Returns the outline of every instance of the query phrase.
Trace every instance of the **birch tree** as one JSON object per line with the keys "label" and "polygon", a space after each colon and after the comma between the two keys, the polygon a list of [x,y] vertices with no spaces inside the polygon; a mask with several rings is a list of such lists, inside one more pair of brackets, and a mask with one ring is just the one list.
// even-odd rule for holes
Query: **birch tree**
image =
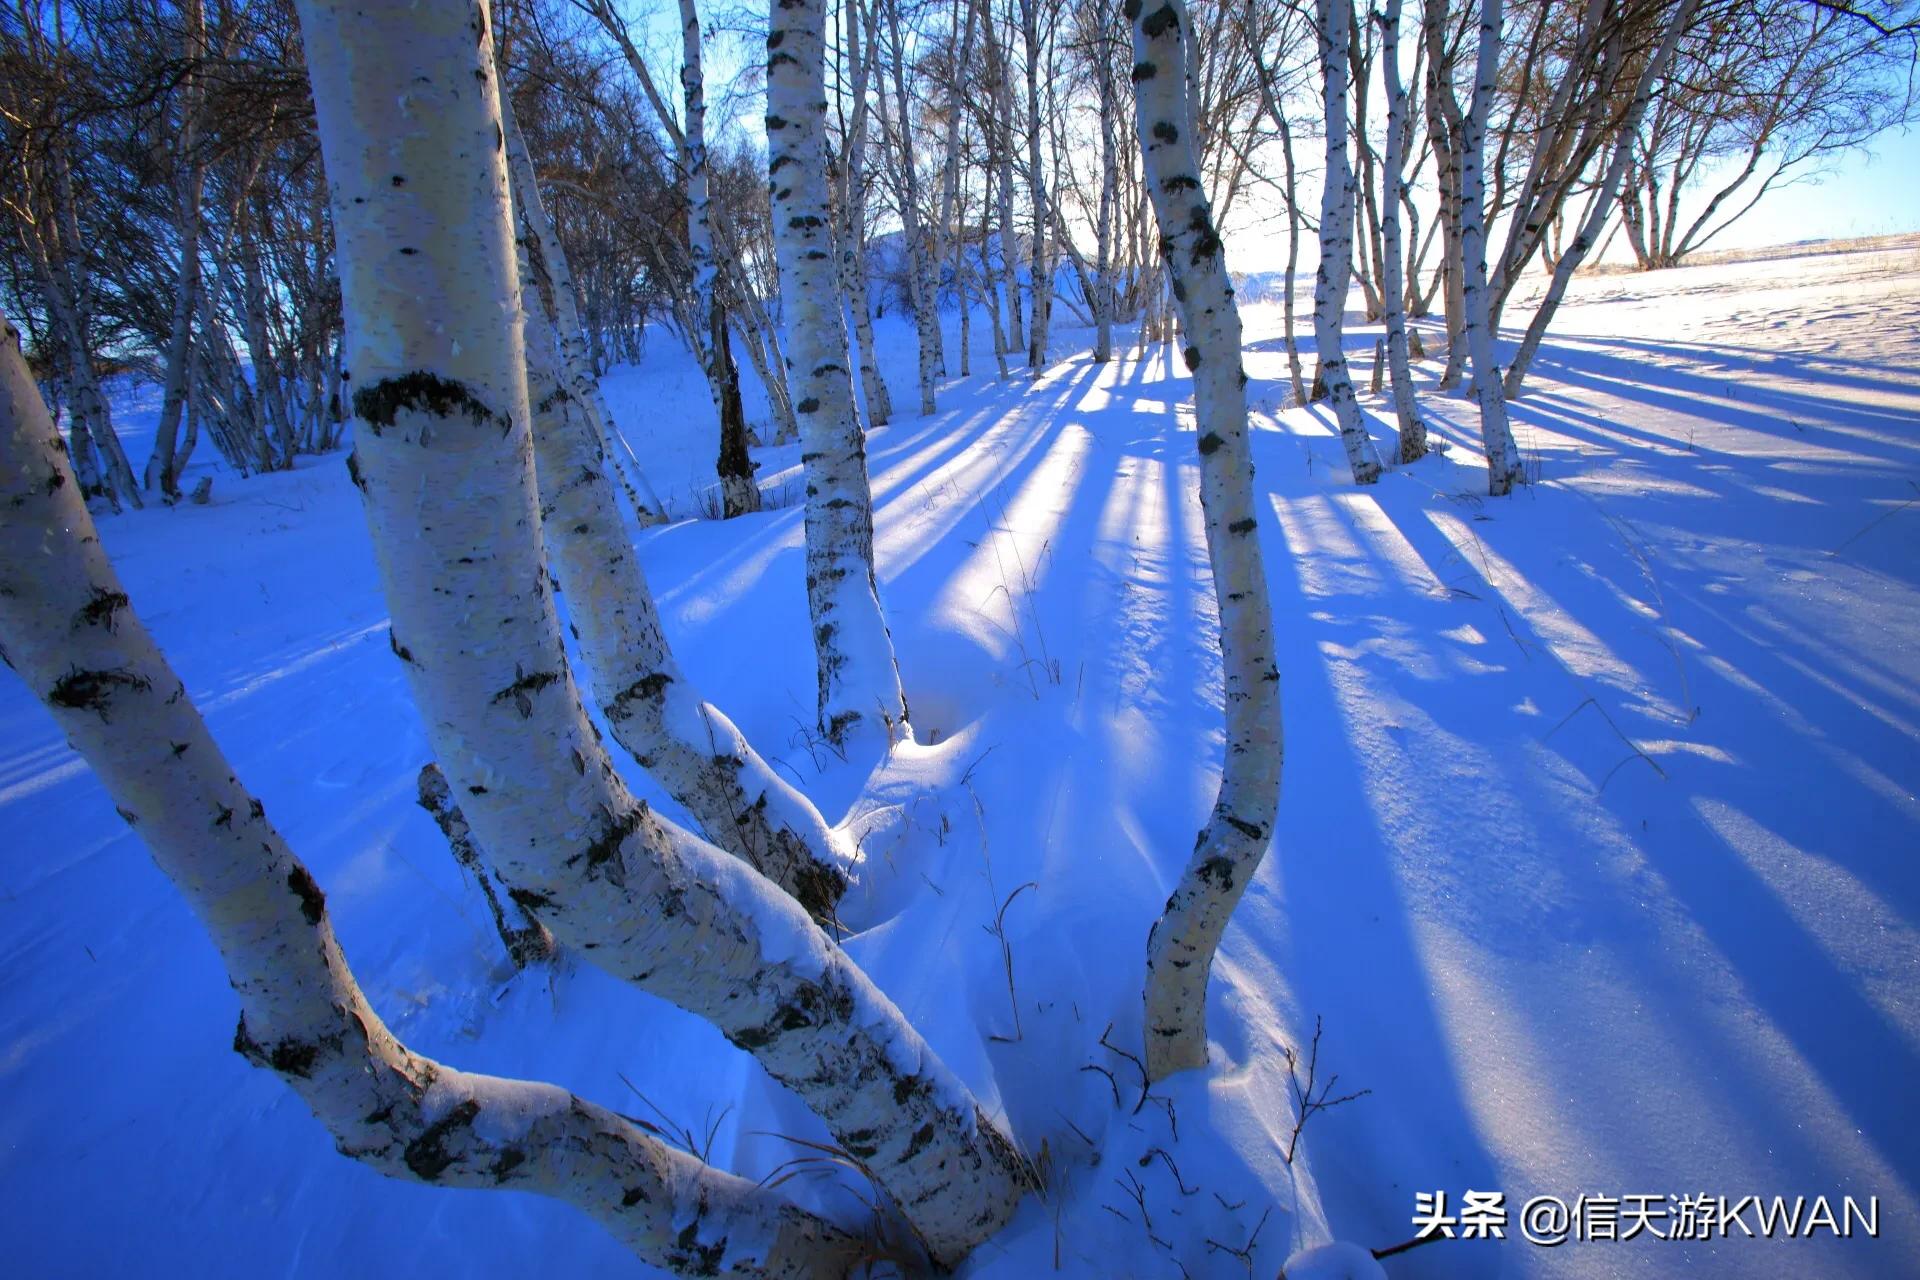
{"label": "birch tree", "polygon": [[[359,477],[394,638],[433,750],[479,842],[517,902],[580,956],[710,1021],[816,1111],[840,1145],[863,1160],[938,1263],[950,1266],[1006,1222],[1030,1184],[1026,1163],[895,1007],[791,900],[738,861],[659,818],[627,791],[589,721],[569,669],[545,576],[502,127],[486,5],[449,0],[372,14],[342,0],[302,0],[301,13],[339,242]],[[813,233],[825,225],[823,150],[806,158]],[[774,110],[804,110],[819,111],[818,78],[812,94],[776,85]],[[815,238],[811,282],[831,301],[832,254]],[[809,20],[817,78],[821,13],[813,6]],[[393,85],[407,85],[396,127]]]}
{"label": "birch tree", "polygon": [[1325,165],[1320,228],[1320,262],[1317,270],[1314,325],[1320,372],[1354,481],[1362,485],[1376,482],[1382,469],[1357,401],[1343,347],[1344,312],[1348,296],[1352,261],[1355,183],[1349,163],[1347,107],[1352,0],[1316,0],[1326,136]]}
{"label": "birch tree", "polygon": [[[524,307],[523,344],[545,547],[564,596],[596,699],[618,743],[692,814],[710,841],[736,855],[795,898],[816,919],[829,922],[846,886],[842,845],[810,801],[772,770],[722,711],[704,698],[674,658],[633,544],[626,534],[608,472],[609,460],[581,402],[564,386],[558,373],[550,305]],[[517,257],[522,295],[533,303],[555,290],[540,241],[525,219],[526,193],[514,191],[521,215]]]}
{"label": "birch tree", "polygon": [[1415,399],[1407,341],[1400,212],[1406,193],[1404,174],[1406,142],[1411,127],[1406,94],[1399,71],[1399,53],[1402,0],[1389,0],[1374,16],[1380,27],[1382,76],[1388,100],[1386,147],[1381,171],[1385,190],[1379,204],[1382,242],[1381,291],[1391,383],[1398,428],[1398,459],[1402,464],[1416,461],[1427,453],[1426,430]]}
{"label": "birch tree", "polygon": [[719,424],[719,451],[716,468],[722,491],[723,514],[728,518],[760,510],[761,502],[748,445],[748,433],[731,343],[727,314],[719,299],[710,212],[701,29],[695,0],[680,0],[683,42],[682,82],[685,114],[684,137],[681,156],[688,201],[687,228],[697,314],[708,326],[700,356]]}
{"label": "birch tree", "polygon": [[232,1047],[250,1062],[279,1075],[331,1132],[338,1150],[393,1178],[441,1186],[533,1191],[569,1202],[594,1218],[643,1261],[682,1274],[802,1277],[844,1275],[866,1253],[864,1242],[762,1188],[667,1146],[627,1119],[552,1085],[469,1073],[412,1052],[383,1023],[357,984],[336,936],[323,891],[243,785],[140,620],[106,557],[9,322],[0,319],[0,643],[10,664],[50,711],[216,944],[241,1009]]}
{"label": "birch tree", "polygon": [[1697,9],[1699,0],[1680,0],[1667,19],[1659,44],[1647,58],[1637,80],[1629,109],[1614,139],[1611,155],[1576,235],[1569,241],[1554,264],[1547,290],[1536,308],[1503,382],[1503,394],[1510,399],[1520,396],[1530,365],[1572,278],[1597,241],[1610,216],[1622,179],[1630,164],[1639,131],[1659,81],[1667,71]]}
{"label": "birch tree", "polygon": [[845,146],[837,172],[841,187],[836,207],[840,213],[838,242],[840,287],[854,322],[859,364],[860,387],[870,427],[886,426],[892,415],[891,396],[875,353],[867,249],[867,195],[864,169],[871,114],[868,99],[872,63],[874,7],[849,0],[844,9],[846,66],[850,84],[851,112],[844,131]]}
{"label": "birch tree", "polygon": [[821,0],[775,0],[770,9],[767,64],[769,164],[782,297],[789,328],[788,365],[796,393],[806,477],[806,583],[817,659],[819,732],[837,744],[862,722],[890,735],[907,733],[907,711],[889,634],[881,609],[873,560],[872,509],[864,442],[853,394],[846,334],[838,297],[826,163],[824,17]]}
{"label": "birch tree", "polygon": [[1279,689],[1252,477],[1240,322],[1219,234],[1201,181],[1188,96],[1187,53],[1190,28],[1185,0],[1167,0],[1157,8],[1127,0],[1133,34],[1137,128],[1168,274],[1187,341],[1184,359],[1193,376],[1202,506],[1220,621],[1225,690],[1226,746],[1218,798],[1187,867],[1149,938],[1145,995],[1147,1073],[1154,1080],[1207,1062],[1206,989],[1215,950],[1235,906],[1272,840],[1283,764]]}
{"label": "birch tree", "polygon": [[1472,362],[1473,377],[1472,392],[1479,408],[1484,450],[1488,465],[1490,495],[1503,496],[1524,479],[1523,465],[1510,428],[1505,397],[1495,355],[1495,336],[1491,325],[1486,256],[1485,169],[1486,125],[1497,83],[1502,21],[1502,0],[1481,0],[1474,88],[1462,135],[1460,223],[1462,254],[1462,308],[1466,346]]}
{"label": "birch tree", "polygon": [[640,524],[660,524],[667,518],[659,500],[621,434],[602,391],[591,354],[588,335],[582,323],[568,259],[540,197],[534,167],[507,95],[502,94],[504,152],[514,176],[514,187],[521,193],[520,214],[540,244],[552,286],[546,300],[552,308],[550,318],[557,336],[559,356],[567,390],[583,408],[618,470]]}

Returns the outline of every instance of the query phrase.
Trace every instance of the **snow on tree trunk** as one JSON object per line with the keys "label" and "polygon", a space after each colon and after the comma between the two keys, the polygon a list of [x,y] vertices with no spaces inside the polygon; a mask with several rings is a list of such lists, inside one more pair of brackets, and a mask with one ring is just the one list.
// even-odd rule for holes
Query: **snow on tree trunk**
{"label": "snow on tree trunk", "polygon": [[1355,484],[1376,483],[1381,467],[1361,413],[1342,346],[1345,311],[1351,272],[1354,207],[1354,181],[1348,158],[1348,95],[1351,0],[1317,0],[1326,138],[1326,162],[1321,209],[1320,246],[1314,321],[1319,370],[1317,381],[1324,381]]}
{"label": "snow on tree trunk", "polygon": [[626,489],[637,518],[643,526],[665,522],[664,509],[626,443],[605,400],[595,368],[589,337],[581,320],[569,264],[538,190],[536,174],[509,101],[503,97],[503,144],[516,191],[522,193],[521,214],[538,237],[552,282],[550,318],[557,336],[562,371],[568,391],[584,406],[595,431],[600,436]]}
{"label": "snow on tree trunk", "polygon": [[1126,0],[1134,27],[1136,122],[1170,280],[1186,338],[1185,362],[1193,374],[1202,506],[1220,619],[1225,692],[1226,746],[1218,799],[1188,865],[1149,938],[1145,992],[1147,1073],[1154,1079],[1207,1063],[1206,990],[1213,956],[1229,917],[1272,840],[1279,795],[1282,755],[1279,687],[1252,478],[1240,321],[1219,235],[1214,226],[1194,146],[1184,48],[1189,30],[1185,0],[1168,0],[1156,7]]}
{"label": "snow on tree trunk", "polygon": [[[830,921],[847,884],[840,867],[847,857],[815,806],[774,771],[719,709],[706,701],[674,660],[633,543],[625,533],[602,447],[578,401],[562,386],[555,367],[554,336],[542,306],[526,305],[523,336],[542,523],[548,556],[564,596],[597,702],[619,744],[692,814],[711,842],[736,855],[793,896],[817,920]],[[518,257],[523,295],[529,302],[552,289],[538,241],[522,215]]]}
{"label": "snow on tree trunk", "polygon": [[[953,1264],[1007,1221],[1030,1185],[1026,1163],[895,1007],[794,902],[739,861],[661,820],[628,792],[590,723],[568,667],[545,575],[500,121],[485,8],[445,2],[363,16],[342,0],[304,0],[301,12],[338,238],[360,477],[394,637],[433,749],[480,843],[517,901],[577,954],[709,1021],[817,1112],[840,1145],[861,1159],[941,1264]],[[781,202],[780,217],[812,219],[782,272],[809,302],[789,309],[803,361],[822,354],[804,335],[832,305],[832,258],[825,242],[824,151],[816,146],[798,164],[808,203]],[[772,50],[812,58],[814,77],[775,76],[772,109],[820,118],[820,7],[776,12]],[[811,371],[801,383],[811,395],[824,379]]]}
{"label": "snow on tree trunk", "polygon": [[682,158],[688,199],[688,237],[697,319],[706,326],[707,336],[702,348],[702,365],[719,422],[719,450],[716,470],[721,485],[723,516],[729,518],[758,511],[761,505],[748,446],[748,434],[726,315],[718,296],[709,203],[708,155],[706,143],[701,29],[695,0],[680,0],[683,42],[682,84],[685,109]]}
{"label": "snow on tree trunk", "polygon": [[1634,96],[1615,141],[1613,152],[1599,188],[1590,198],[1589,210],[1575,238],[1565,246],[1554,267],[1547,291],[1536,310],[1502,385],[1507,398],[1520,396],[1528,370],[1547,329],[1575,273],[1597,241],[1612,212],[1618,189],[1629,165],[1639,128],[1651,101],[1653,93],[1697,7],[1697,0],[1682,0],[1670,16],[1660,45],[1650,56],[1636,84]]}
{"label": "snow on tree trunk", "polygon": [[[339,1150],[394,1178],[442,1186],[523,1190],[579,1206],[646,1263],[683,1273],[797,1277],[844,1275],[860,1259],[866,1244],[759,1187],[666,1146],[624,1118],[551,1085],[470,1074],[413,1054],[383,1025],[355,981],[333,930],[323,892],[240,782],[137,615],[103,551],[9,324],[0,320],[0,643],[9,663],[48,708],[215,942],[242,1010],[233,1046],[253,1064],[276,1071],[333,1134]],[[302,16],[310,51],[332,36],[318,5],[306,4]]]}
{"label": "snow on tree trunk", "polygon": [[817,721],[821,733],[836,743],[863,720],[892,735],[907,732],[907,713],[888,631],[880,606],[872,556],[872,509],[862,430],[854,403],[846,334],[837,298],[826,167],[825,126],[824,16],[821,0],[774,0],[768,39],[768,132],[774,230],[785,318],[789,327],[788,366],[794,380],[806,478],[806,581],[818,667]]}
{"label": "snow on tree trunk", "polygon": [[1385,10],[1375,15],[1380,25],[1382,74],[1388,101],[1386,150],[1383,162],[1383,182],[1386,189],[1381,202],[1382,273],[1381,293],[1385,316],[1387,351],[1398,429],[1398,459],[1402,464],[1416,461],[1427,452],[1426,429],[1415,400],[1406,333],[1400,210],[1406,186],[1404,177],[1405,147],[1409,129],[1407,96],[1399,72],[1400,23],[1403,0],[1386,0]]}
{"label": "snow on tree trunk", "polygon": [[1484,448],[1488,463],[1490,495],[1503,496],[1524,479],[1523,466],[1510,427],[1489,317],[1489,293],[1487,285],[1485,201],[1485,131],[1496,87],[1502,23],[1502,0],[1482,0],[1474,88],[1462,138],[1461,197],[1462,292],[1466,344],[1473,369],[1473,393],[1479,406]]}

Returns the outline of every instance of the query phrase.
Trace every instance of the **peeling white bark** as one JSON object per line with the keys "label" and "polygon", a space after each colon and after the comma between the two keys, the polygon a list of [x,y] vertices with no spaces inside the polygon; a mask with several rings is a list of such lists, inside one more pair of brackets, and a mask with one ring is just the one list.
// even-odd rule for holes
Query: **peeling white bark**
{"label": "peeling white bark", "polygon": [[[863,1161],[940,1263],[953,1264],[1007,1221],[1030,1185],[1025,1162],[897,1009],[787,896],[730,856],[659,819],[627,791],[587,717],[568,667],[545,575],[500,121],[485,8],[450,1],[367,16],[345,0],[303,0],[301,12],[338,237],[358,456],[368,517],[399,653],[437,758],[481,844],[516,901],[580,956],[707,1020],[812,1108],[843,1148]],[[824,148],[813,145],[796,162],[810,205],[782,204],[781,218],[810,218],[790,239],[782,273],[814,313],[834,312],[830,245],[825,241]],[[821,142],[818,3],[775,12],[773,52],[812,40],[812,80],[775,76],[774,111],[814,111],[812,139]],[[825,358],[818,344],[800,322],[794,340],[802,360]],[[851,401],[843,344],[837,365],[842,398]],[[813,393],[826,377],[811,364],[801,385]],[[408,86],[396,125],[392,85]],[[433,253],[406,253],[433,232]]]}
{"label": "peeling white bark", "polygon": [[1355,484],[1376,483],[1382,468],[1362,416],[1342,347],[1344,312],[1350,288],[1354,212],[1354,181],[1348,155],[1349,46],[1352,23],[1352,0],[1316,0],[1326,134],[1325,162],[1314,322],[1320,381],[1324,382]]}
{"label": "peeling white bark", "polygon": [[[357,985],[334,935],[322,892],[241,783],[139,619],[108,562],[9,324],[0,324],[0,652],[48,708],[216,943],[242,1010],[233,1046],[251,1062],[278,1073],[332,1133],[339,1150],[392,1177],[443,1186],[534,1191],[584,1209],[644,1261],[683,1274],[801,1277],[845,1275],[866,1251],[863,1242],[767,1191],[665,1146],[622,1117],[551,1085],[468,1074],[410,1052],[383,1024]],[[310,48],[328,35],[303,5]]]}
{"label": "peeling white bark", "polygon": [[861,722],[892,735],[907,732],[907,713],[891,641],[881,609],[872,556],[872,508],[861,425],[856,414],[845,329],[835,286],[835,262],[826,170],[824,20],[821,0],[773,0],[767,46],[769,168],[775,238],[785,316],[789,327],[788,364],[796,395],[807,487],[805,516],[807,589],[817,657],[818,683],[817,715],[820,732],[836,743]]}
{"label": "peeling white bark", "polygon": [[1283,748],[1279,686],[1252,478],[1240,320],[1194,146],[1185,51],[1190,29],[1185,0],[1126,0],[1133,30],[1137,130],[1173,293],[1187,342],[1184,361],[1193,373],[1202,506],[1220,619],[1225,692],[1226,748],[1218,798],[1193,854],[1148,941],[1145,1044],[1148,1075],[1155,1080],[1207,1062],[1206,991],[1213,956],[1229,918],[1272,840],[1279,795]]}

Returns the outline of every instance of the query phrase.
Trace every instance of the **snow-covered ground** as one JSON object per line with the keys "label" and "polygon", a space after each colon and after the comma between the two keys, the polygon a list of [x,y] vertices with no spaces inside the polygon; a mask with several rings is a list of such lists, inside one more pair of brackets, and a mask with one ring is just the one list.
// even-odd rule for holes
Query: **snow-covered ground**
{"label": "snow-covered ground", "polygon": [[[1422,399],[1449,452],[1355,489],[1324,409],[1287,409],[1278,309],[1250,308],[1247,332],[1288,741],[1280,836],[1227,935],[1212,985],[1213,1066],[1140,1098],[1133,1065],[1099,1043],[1138,1044],[1144,937],[1210,804],[1219,748],[1218,669],[1184,371],[1166,349],[1093,367],[1084,331],[1059,335],[1074,352],[1036,382],[995,383],[982,322],[971,377],[948,385],[937,417],[904,416],[871,437],[880,572],[919,741],[871,772],[815,752],[798,508],[645,532],[641,550],[681,662],[754,741],[864,838],[848,948],[1051,1174],[1050,1189],[969,1263],[969,1276],[1273,1276],[1289,1252],[1335,1235],[1377,1248],[1408,1239],[1416,1192],[1502,1190],[1513,1210],[1531,1196],[1878,1196],[1880,1237],[1527,1243],[1443,1241],[1388,1260],[1397,1276],[1896,1276],[1920,1268],[1920,265],[1920,244],[1579,281],[1514,418],[1537,485],[1488,501],[1467,401]],[[231,1051],[235,1009],[213,948],[24,687],[0,683],[0,1245],[15,1275],[638,1274],[633,1261],[586,1219],[540,1198],[405,1186],[341,1157],[292,1093]],[[359,506],[338,456],[215,489],[215,503],[101,522],[132,596],[235,762],[327,891],[344,945],[377,1008],[415,1048],[468,1069],[549,1079],[642,1119],[688,1131],[735,1171],[769,1175],[825,1131],[712,1030],[582,965],[516,978],[413,788],[428,749],[392,654]],[[686,356],[658,335],[643,366],[611,375],[607,391],[660,489],[691,512],[713,451],[703,386]],[[1320,1018],[1319,1079],[1369,1094],[1313,1116],[1290,1167],[1287,1045],[1306,1049]],[[913,404],[911,332],[888,319],[882,343],[897,403]],[[785,1189],[857,1221],[856,1197],[793,1166]],[[793,494],[796,452],[763,451],[765,488]],[[129,439],[144,432],[152,396],[120,404]]]}

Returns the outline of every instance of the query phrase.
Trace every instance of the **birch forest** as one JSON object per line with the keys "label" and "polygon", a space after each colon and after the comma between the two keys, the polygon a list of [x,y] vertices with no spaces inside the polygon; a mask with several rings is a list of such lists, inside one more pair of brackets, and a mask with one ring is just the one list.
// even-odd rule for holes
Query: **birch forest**
{"label": "birch forest", "polygon": [[5,1239],[26,1274],[563,1274],[821,1277],[1889,1276],[1920,1271],[1920,804],[1920,42],[1912,0],[15,0],[0,9],[0,616],[0,1078]]}

